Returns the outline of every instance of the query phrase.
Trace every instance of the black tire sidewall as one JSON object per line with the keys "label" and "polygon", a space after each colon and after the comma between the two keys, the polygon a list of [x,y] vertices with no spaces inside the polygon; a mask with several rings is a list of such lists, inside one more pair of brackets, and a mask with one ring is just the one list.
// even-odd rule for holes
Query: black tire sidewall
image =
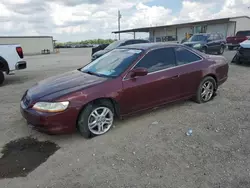
{"label": "black tire sidewall", "polygon": [[[221,46],[219,51],[218,54],[221,55],[224,53],[224,46]],[[222,48],[222,53],[221,51]]]}
{"label": "black tire sidewall", "polygon": [[202,52],[206,54],[207,54],[207,47],[202,47]]}
{"label": "black tire sidewall", "polygon": [[[89,116],[92,112],[94,110],[97,108],[101,107],[105,107],[110,109],[114,116],[114,109],[111,103],[107,101],[100,101],[100,103],[96,104],[88,104],[81,112],[78,119],[77,126],[78,129],[82,136],[86,138],[91,138],[95,136],[100,136],[93,133],[89,130],[88,124],[88,120]],[[111,126],[109,130],[105,133],[103,134],[105,134],[113,127]]]}
{"label": "black tire sidewall", "polygon": [[[215,94],[217,87],[217,86],[216,82],[214,78],[210,76],[208,76],[204,78],[201,82],[197,91],[196,96],[196,102],[199,103],[204,103],[209,102],[213,97]],[[214,87],[214,91],[213,95],[210,99],[210,100],[206,101],[203,100],[201,96],[202,85],[207,81],[211,81]]]}
{"label": "black tire sidewall", "polygon": [[0,85],[2,85],[5,79],[4,74],[1,70],[0,72]]}

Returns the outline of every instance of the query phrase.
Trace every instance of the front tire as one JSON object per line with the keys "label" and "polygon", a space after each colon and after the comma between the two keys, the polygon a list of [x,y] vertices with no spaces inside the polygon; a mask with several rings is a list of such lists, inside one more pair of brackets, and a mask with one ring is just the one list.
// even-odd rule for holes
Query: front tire
{"label": "front tire", "polygon": [[114,109],[112,103],[107,100],[101,100],[96,103],[90,104],[89,104],[83,109],[79,116],[77,124],[78,129],[82,136],[86,138],[89,138],[102,135],[106,133],[112,128],[114,119]]}
{"label": "front tire", "polygon": [[214,78],[210,76],[208,76],[204,78],[201,82],[197,91],[195,101],[198,103],[205,103],[211,100],[215,94],[217,87],[216,89],[217,85],[216,82]]}
{"label": "front tire", "polygon": [[0,87],[2,85],[5,79],[4,74],[1,70],[0,72]]}
{"label": "front tire", "polygon": [[207,53],[207,47],[202,47],[201,52],[205,53],[206,55]]}

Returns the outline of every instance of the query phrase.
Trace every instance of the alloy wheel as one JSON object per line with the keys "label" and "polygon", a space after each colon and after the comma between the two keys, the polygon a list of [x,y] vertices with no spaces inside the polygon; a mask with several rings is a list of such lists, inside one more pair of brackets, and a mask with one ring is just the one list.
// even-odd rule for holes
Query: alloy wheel
{"label": "alloy wheel", "polygon": [[210,81],[209,80],[205,82],[204,83],[202,86],[201,93],[201,97],[204,102],[205,102],[209,101],[212,97],[214,93],[214,84]]}
{"label": "alloy wheel", "polygon": [[95,109],[94,109],[89,116],[88,121],[88,127],[90,131],[91,132],[96,135],[100,135],[106,133],[112,126],[114,117],[113,113],[109,108],[105,107],[99,107]]}

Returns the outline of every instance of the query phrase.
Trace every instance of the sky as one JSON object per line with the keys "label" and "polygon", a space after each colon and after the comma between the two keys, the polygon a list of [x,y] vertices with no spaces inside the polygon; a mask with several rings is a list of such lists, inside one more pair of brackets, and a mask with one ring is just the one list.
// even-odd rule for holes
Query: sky
{"label": "sky", "polygon": [[[70,41],[77,41],[100,38],[107,39],[117,39],[117,35],[110,33],[117,30],[117,13],[119,9],[122,15],[121,22],[121,29],[129,29],[133,28],[181,23],[192,21],[206,20],[214,18],[218,18],[238,16],[250,16],[250,0],[0,0],[0,36],[14,36],[45,35],[53,36],[55,40],[63,42]],[[120,38],[132,38],[133,34],[122,34]]]}

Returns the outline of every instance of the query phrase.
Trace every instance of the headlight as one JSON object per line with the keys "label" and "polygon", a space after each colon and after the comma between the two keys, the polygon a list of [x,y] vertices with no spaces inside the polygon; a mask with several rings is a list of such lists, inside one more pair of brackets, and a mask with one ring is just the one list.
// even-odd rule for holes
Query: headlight
{"label": "headlight", "polygon": [[67,109],[67,108],[69,104],[69,102],[67,101],[63,102],[52,102],[54,103],[46,102],[37,102],[32,108],[38,111],[49,112],[61,112]]}
{"label": "headlight", "polygon": [[192,47],[196,48],[200,48],[201,46],[201,44],[196,44]]}

